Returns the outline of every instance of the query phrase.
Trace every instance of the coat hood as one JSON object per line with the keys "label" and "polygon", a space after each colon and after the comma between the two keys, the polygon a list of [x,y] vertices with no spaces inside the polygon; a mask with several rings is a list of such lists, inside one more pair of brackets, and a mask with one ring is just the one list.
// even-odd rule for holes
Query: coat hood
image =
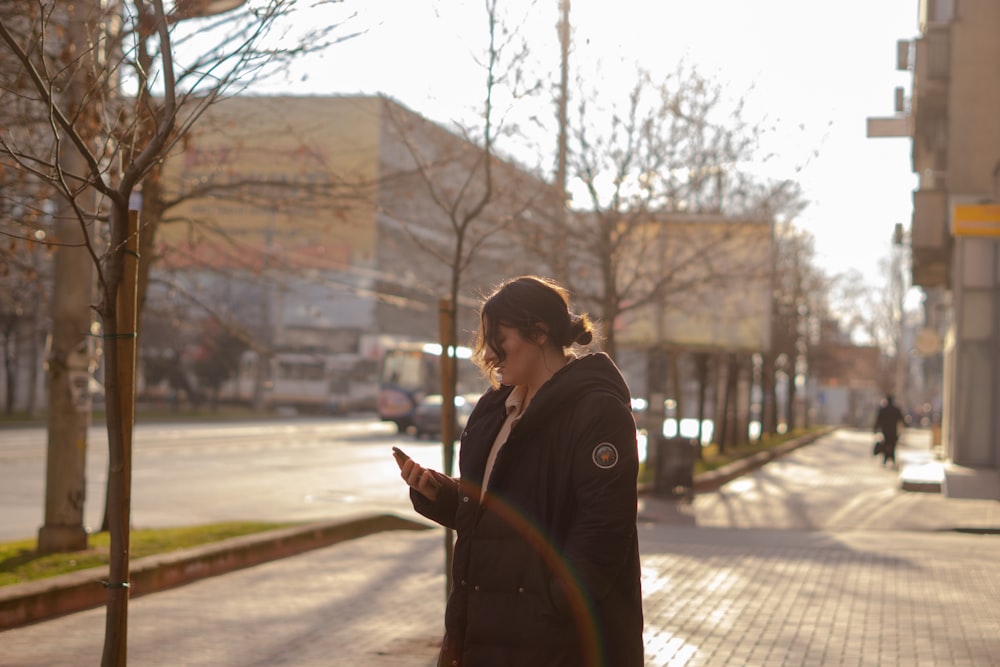
{"label": "coat hood", "polygon": [[598,392],[609,394],[626,405],[630,405],[630,391],[620,371],[608,355],[602,352],[585,355],[573,360],[555,374],[539,391],[534,400],[547,409],[555,409],[556,406],[549,403],[560,404],[566,401],[577,402],[583,395]]}
{"label": "coat hood", "polygon": [[[595,392],[605,394],[630,408],[630,394],[628,386],[620,371],[608,355],[602,352],[597,352],[584,355],[573,360],[553,375],[540,389],[532,401],[526,416],[533,414],[549,414],[565,407],[574,405],[585,395]],[[502,386],[495,390],[490,390],[480,401],[484,407],[502,405],[514,387]]]}

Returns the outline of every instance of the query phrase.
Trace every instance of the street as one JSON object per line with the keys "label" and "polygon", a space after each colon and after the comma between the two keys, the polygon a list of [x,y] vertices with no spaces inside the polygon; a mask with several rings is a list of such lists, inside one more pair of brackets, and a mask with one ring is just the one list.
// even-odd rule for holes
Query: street
{"label": "street", "polygon": [[[301,521],[323,520],[369,512],[388,512],[415,517],[389,448],[396,443],[423,465],[441,469],[440,444],[396,434],[393,425],[366,418],[293,419],[262,422],[139,424],[135,429],[132,486],[132,524],[135,528],[186,525],[229,520]],[[41,427],[0,430],[0,503],[5,517],[0,526],[0,541],[34,537],[44,520],[46,430]],[[87,496],[85,506],[85,524],[90,531],[100,526],[103,510],[107,460],[107,436],[102,424],[90,429],[87,456]]]}

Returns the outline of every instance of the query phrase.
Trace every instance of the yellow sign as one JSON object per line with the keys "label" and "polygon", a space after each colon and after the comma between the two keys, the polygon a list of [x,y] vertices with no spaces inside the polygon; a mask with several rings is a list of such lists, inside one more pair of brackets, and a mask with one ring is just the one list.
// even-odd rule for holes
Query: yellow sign
{"label": "yellow sign", "polygon": [[952,211],[952,235],[959,236],[1000,237],[1000,204],[955,204]]}

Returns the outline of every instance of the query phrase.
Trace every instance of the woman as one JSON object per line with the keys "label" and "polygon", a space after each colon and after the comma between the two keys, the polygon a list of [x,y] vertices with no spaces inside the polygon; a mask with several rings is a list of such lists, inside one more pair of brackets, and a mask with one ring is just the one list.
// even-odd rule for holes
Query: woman
{"label": "woman", "polygon": [[447,605],[444,636],[439,665],[470,667],[508,666],[639,667],[643,664],[640,570],[636,527],[638,455],[628,387],[614,363],[603,352],[576,356],[570,348],[591,343],[594,334],[589,318],[571,313],[565,289],[546,279],[526,275],[503,283],[482,305],[475,357],[494,384],[479,400],[461,437],[458,480],[424,468],[409,460],[401,467],[416,512],[456,531],[452,585]]}

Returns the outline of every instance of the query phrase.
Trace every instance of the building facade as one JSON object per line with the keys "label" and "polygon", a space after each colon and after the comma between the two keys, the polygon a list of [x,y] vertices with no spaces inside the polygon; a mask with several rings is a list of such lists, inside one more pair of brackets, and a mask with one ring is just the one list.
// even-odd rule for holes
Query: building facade
{"label": "building facade", "polygon": [[[439,339],[439,300],[450,296],[454,280],[458,281],[458,343],[467,345],[477,325],[479,297],[502,279],[518,273],[549,273],[545,265],[517,250],[519,237],[513,230],[560,201],[549,185],[518,166],[493,156],[487,171],[483,148],[383,97],[234,97],[211,106],[164,168],[165,199],[178,201],[160,226],[157,249],[160,284],[173,286],[150,294],[151,310],[180,292],[196,296],[232,329],[243,331],[252,349],[264,355],[337,355],[336,367],[375,357],[384,341]],[[155,331],[147,327],[147,342],[154,344]]]}
{"label": "building facade", "polygon": [[944,492],[949,496],[1000,498],[1000,191],[1000,42],[995,38],[1000,21],[1000,5],[992,0],[919,0],[919,36],[899,42],[898,68],[912,71],[912,88],[909,104],[898,104],[895,119],[869,119],[869,136],[900,136],[912,140],[912,169],[919,177],[919,187],[913,194],[913,217],[911,234],[913,283],[925,289],[925,332],[921,333],[922,354],[926,359],[941,354],[942,414],[942,446],[946,461]]}

